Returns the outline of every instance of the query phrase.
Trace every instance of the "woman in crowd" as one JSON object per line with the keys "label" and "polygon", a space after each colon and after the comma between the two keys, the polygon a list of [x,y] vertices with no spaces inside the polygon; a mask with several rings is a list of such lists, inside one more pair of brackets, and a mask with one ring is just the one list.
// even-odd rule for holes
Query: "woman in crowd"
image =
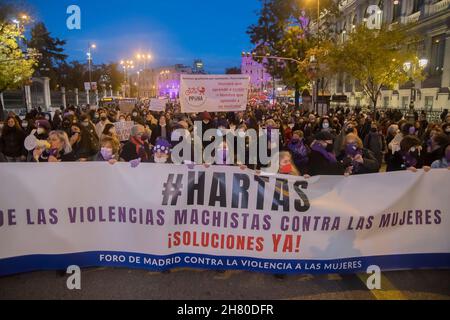
{"label": "woman in crowd", "polygon": [[131,133],[130,140],[124,145],[122,149],[121,156],[126,162],[130,162],[134,160],[139,160],[142,162],[149,162],[151,158],[151,152],[150,145],[148,141],[150,137],[146,130],[144,126],[140,125],[136,125],[131,129]]}
{"label": "woman in crowd", "polygon": [[114,164],[120,161],[124,161],[119,157],[120,151],[120,143],[116,138],[109,136],[104,136],[101,141],[100,144],[101,147],[99,152],[95,157],[95,161],[100,162],[104,162],[104,161],[108,162],[113,165]]}
{"label": "woman in crowd", "polygon": [[341,163],[337,161],[336,157],[333,151],[334,147],[334,137],[331,133],[327,132],[320,132],[315,136],[315,140],[312,144],[311,148],[311,152],[309,156],[309,175],[313,176],[322,175],[345,175],[347,167]]}
{"label": "woman in crowd", "polygon": [[82,126],[78,124],[72,124],[71,129],[70,141],[75,158],[81,161],[87,161],[96,155],[98,151],[98,145],[90,135],[88,131]]}
{"label": "woman in crowd", "polygon": [[344,142],[343,149],[337,158],[340,161],[345,165],[350,164],[352,169],[350,173],[354,175],[358,174],[362,174],[375,173],[379,171],[380,165],[371,151],[363,147],[362,141],[359,137],[352,133],[346,136]]}
{"label": "woman in crowd", "polygon": [[391,165],[388,169],[388,171],[394,171],[409,170],[414,172],[423,167],[423,158],[422,145],[420,139],[413,135],[406,135],[402,140],[400,144],[400,150],[396,151],[393,155]]}
{"label": "woman in crowd", "polygon": [[50,131],[48,142],[49,142],[49,146],[45,148],[41,147],[36,148],[33,152],[33,157],[32,162],[71,162],[78,161],[72,150],[72,147],[66,132],[62,131]]}
{"label": "woman in crowd", "polygon": [[0,139],[0,150],[6,158],[8,162],[22,162],[26,160],[27,151],[25,150],[24,143],[26,136],[25,132],[20,126],[18,120],[13,116],[9,116],[6,120],[6,125],[4,125]]}
{"label": "woman in crowd", "polygon": [[308,156],[310,152],[309,147],[305,145],[303,132],[300,130],[294,132],[291,140],[287,146],[287,149],[292,153],[293,159],[295,165],[301,172],[306,173],[308,172],[308,164],[309,158]]}
{"label": "woman in crowd", "polygon": [[448,168],[450,171],[450,143],[449,141],[445,147],[441,149],[441,159],[437,160],[436,161],[432,163],[431,168],[435,169]]}
{"label": "woman in crowd", "polygon": [[379,165],[381,166],[383,159],[383,155],[386,151],[386,142],[376,122],[372,122],[370,131],[366,136],[364,140],[364,147],[369,150],[373,153]]}
{"label": "woman in crowd", "polygon": [[443,148],[444,150],[449,142],[449,139],[447,135],[443,133],[439,129],[438,133],[433,134],[428,140],[426,144],[426,151],[424,155],[424,166],[429,166],[436,161],[440,160],[442,158]]}

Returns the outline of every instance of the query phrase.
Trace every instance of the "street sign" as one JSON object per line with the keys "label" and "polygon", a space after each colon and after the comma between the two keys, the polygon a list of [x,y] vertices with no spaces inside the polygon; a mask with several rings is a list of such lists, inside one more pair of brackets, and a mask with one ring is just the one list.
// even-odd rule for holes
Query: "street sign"
{"label": "street sign", "polygon": [[86,82],[84,84],[85,91],[96,91],[97,89],[97,83],[95,82],[90,82],[92,83]]}

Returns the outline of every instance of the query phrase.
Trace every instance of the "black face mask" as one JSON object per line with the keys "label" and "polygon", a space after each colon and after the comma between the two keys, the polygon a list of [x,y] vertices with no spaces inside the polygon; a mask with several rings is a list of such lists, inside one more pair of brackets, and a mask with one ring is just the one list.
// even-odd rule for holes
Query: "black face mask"
{"label": "black face mask", "polygon": [[71,126],[71,122],[69,121],[64,121],[63,124],[64,129],[65,128],[69,128]]}
{"label": "black face mask", "polygon": [[377,133],[378,132],[377,128],[372,128],[371,131],[373,133]]}
{"label": "black face mask", "polygon": [[346,134],[350,134],[354,132],[354,128],[349,128],[346,130]]}
{"label": "black face mask", "polygon": [[100,121],[106,121],[107,119],[107,117],[106,116],[102,116],[100,119],[102,120]]}

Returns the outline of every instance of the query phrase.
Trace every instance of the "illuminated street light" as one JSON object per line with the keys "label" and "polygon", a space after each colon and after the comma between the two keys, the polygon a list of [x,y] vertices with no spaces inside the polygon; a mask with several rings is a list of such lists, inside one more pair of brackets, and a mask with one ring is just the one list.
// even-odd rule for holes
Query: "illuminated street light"
{"label": "illuminated street light", "polygon": [[89,43],[88,46],[88,54],[87,52],[88,59],[89,77],[89,87],[91,90],[92,86],[92,67],[91,69],[92,61],[92,54],[91,49],[96,49],[96,44],[93,44]]}

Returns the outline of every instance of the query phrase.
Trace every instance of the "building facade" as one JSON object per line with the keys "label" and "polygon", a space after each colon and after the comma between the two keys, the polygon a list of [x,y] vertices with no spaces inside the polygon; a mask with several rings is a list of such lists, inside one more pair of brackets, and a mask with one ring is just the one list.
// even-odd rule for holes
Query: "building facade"
{"label": "building facade", "polygon": [[242,74],[250,76],[250,86],[252,92],[270,92],[273,88],[273,79],[271,75],[267,73],[266,69],[263,64],[257,62],[250,56],[242,56],[241,71]]}
{"label": "building facade", "polygon": [[[190,74],[194,73],[194,68],[180,64],[175,65],[142,70],[132,75],[131,80],[134,85],[137,89],[138,97],[143,98],[168,97],[171,99],[177,99],[179,95],[181,76],[183,74]],[[195,69],[198,71],[204,73],[202,64],[200,69]],[[197,63],[200,60],[196,60]]]}
{"label": "building facade", "polygon": [[[407,109],[411,100],[413,86],[417,90],[415,106],[417,110],[439,111],[450,107],[450,0],[340,0],[340,7],[341,15],[335,26],[335,31],[339,41],[345,41],[356,25],[364,23],[375,29],[383,24],[405,24],[414,23],[407,31],[422,37],[417,54],[419,59],[426,59],[428,63],[425,70],[426,80],[413,83],[398,85],[392,90],[383,90],[378,103],[378,107]],[[348,105],[353,106],[369,106],[371,102],[367,96],[362,92],[362,88],[353,80],[345,75],[339,75],[329,83],[329,90],[333,95],[340,96],[344,95],[348,97]]]}

